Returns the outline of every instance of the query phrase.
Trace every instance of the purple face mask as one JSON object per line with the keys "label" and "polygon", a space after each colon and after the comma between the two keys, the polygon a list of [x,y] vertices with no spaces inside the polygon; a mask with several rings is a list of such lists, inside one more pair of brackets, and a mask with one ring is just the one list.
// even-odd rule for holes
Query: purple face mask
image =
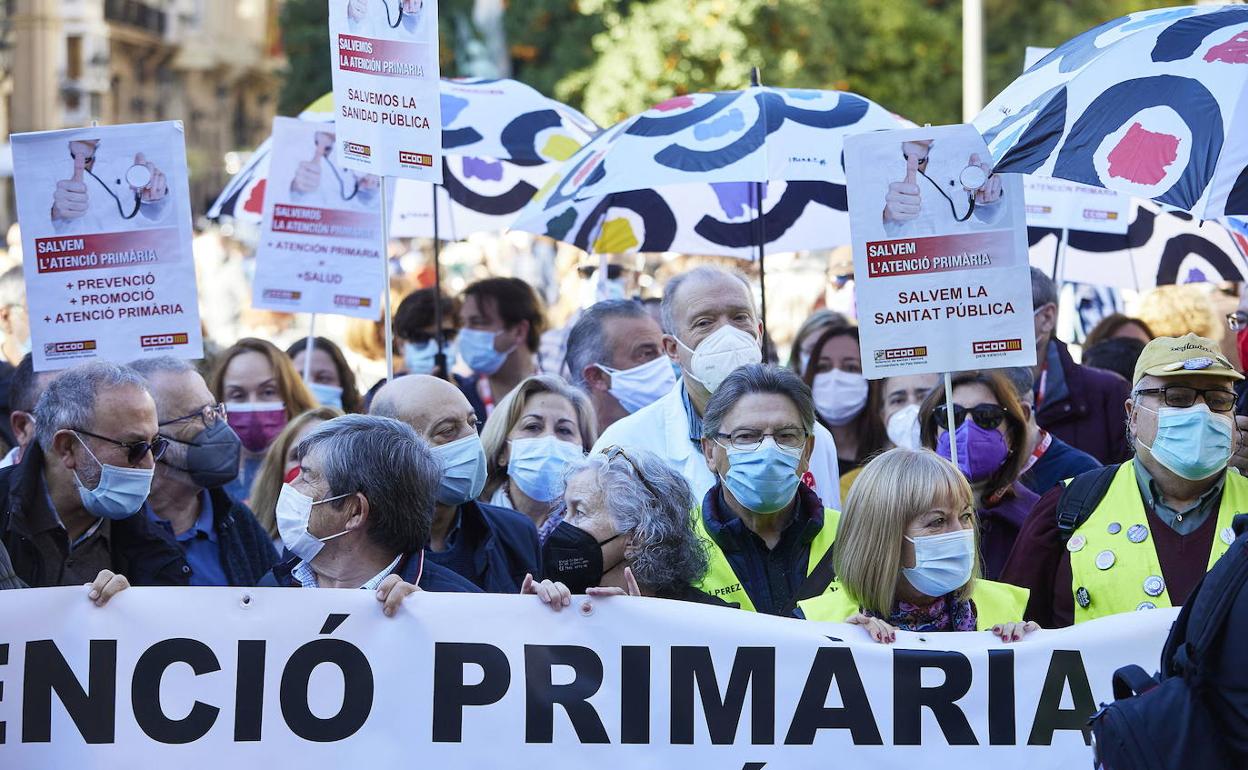
{"label": "purple face mask", "polygon": [[[1008,456],[1008,450],[1003,436],[996,430],[987,430],[974,423],[969,417],[956,430],[957,461],[959,468],[969,481],[974,483],[986,480],[1000,468]],[[936,452],[947,459],[950,453],[950,440],[948,431],[944,431],[939,436],[936,443]]]}
{"label": "purple face mask", "polygon": [[227,403],[227,420],[230,426],[240,438],[242,444],[249,452],[258,453],[265,451],[288,422],[284,404],[280,402],[263,402],[259,403]]}

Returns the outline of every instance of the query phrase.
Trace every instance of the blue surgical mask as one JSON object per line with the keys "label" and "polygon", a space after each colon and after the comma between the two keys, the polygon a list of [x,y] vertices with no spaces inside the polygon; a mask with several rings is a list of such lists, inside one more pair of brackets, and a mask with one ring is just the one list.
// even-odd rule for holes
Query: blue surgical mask
{"label": "blue surgical mask", "polygon": [[1195,481],[1208,478],[1225,469],[1232,452],[1232,423],[1229,415],[1213,413],[1206,404],[1202,403],[1187,408],[1169,407],[1153,410],[1137,404],[1137,408],[1153,412],[1158,415],[1157,434],[1151,447],[1140,442],[1160,464],[1182,478]]}
{"label": "blue surgical mask", "polygon": [[343,388],[321,383],[309,382],[305,384],[321,406],[337,408],[342,409],[343,404],[342,400]]}
{"label": "blue surgical mask", "polygon": [[[435,339],[430,339],[422,344],[408,342],[404,343],[403,352],[406,371],[410,374],[432,374],[436,367],[437,343]],[[454,342],[448,340],[444,342],[443,349],[448,365],[453,364],[457,355]]]}
{"label": "blue surgical mask", "polygon": [[954,532],[906,539],[914,544],[916,566],[912,568],[903,568],[902,572],[908,582],[919,592],[930,597],[941,597],[961,588],[970,580],[974,566],[975,548],[975,538],[973,529],[964,529]]}
{"label": "blue surgical mask", "polygon": [[75,470],[74,478],[82,503],[88,512],[95,516],[115,520],[125,519],[138,512],[148,498],[155,468],[128,468],[101,463],[79,435],[74,434],[94,461],[102,467],[99,481],[94,489],[86,489]]}
{"label": "blue surgical mask", "polygon": [[570,463],[581,460],[585,455],[580,445],[560,440],[551,435],[540,438],[523,438],[510,440],[510,450],[507,467],[509,478],[525,495],[536,501],[546,503],[554,501],[563,493],[565,471]]}
{"label": "blue surgical mask", "polygon": [[497,351],[494,346],[497,333],[484,330],[464,329],[460,331],[458,341],[460,354],[467,365],[477,374],[487,376],[492,375],[500,369],[516,346],[512,347],[505,351]]}
{"label": "blue surgical mask", "polygon": [[442,474],[436,496],[437,502],[443,505],[457,506],[479,497],[485,485],[487,471],[485,453],[479,436],[475,432],[471,435],[433,448],[433,453],[441,463]]}
{"label": "blue surgical mask", "polygon": [[757,449],[751,450],[727,449],[729,468],[722,482],[741,505],[756,514],[774,514],[790,504],[795,497],[800,479],[797,473],[803,451],[781,448],[769,435]]}

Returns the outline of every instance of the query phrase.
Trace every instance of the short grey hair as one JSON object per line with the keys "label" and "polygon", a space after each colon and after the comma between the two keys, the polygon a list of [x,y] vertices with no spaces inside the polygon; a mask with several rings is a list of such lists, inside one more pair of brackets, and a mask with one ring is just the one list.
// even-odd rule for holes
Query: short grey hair
{"label": "short grey hair", "polygon": [[1018,367],[1007,367],[1000,370],[1012,386],[1020,402],[1029,400],[1034,394],[1034,374],[1030,367],[1022,366]]}
{"label": "short grey hair", "polygon": [[623,451],[625,456],[596,453],[570,466],[566,479],[587,471],[595,475],[617,531],[629,538],[630,543],[626,554],[638,585],[656,593],[674,593],[700,582],[708,569],[707,544],[694,532],[691,515],[695,502],[688,482],[656,455],[648,451],[630,448]]}
{"label": "short grey hair", "polygon": [[674,336],[676,327],[674,316],[682,285],[691,279],[710,280],[718,278],[730,278],[740,281],[745,288],[752,306],[754,302],[754,294],[749,280],[738,271],[708,264],[699,266],[675,276],[668,280],[665,285],[660,308],[662,330],[666,333]]}
{"label": "short grey hair", "polygon": [[703,438],[713,439],[719,434],[723,419],[739,400],[751,394],[775,394],[789,398],[798,411],[803,425],[809,435],[813,431],[816,417],[811,389],[799,376],[790,369],[773,365],[749,364],[738,368],[728,375],[707,404],[703,418]]}
{"label": "short grey hair", "polygon": [[[335,418],[319,425],[295,447],[295,457],[301,461],[314,453],[321,464],[321,473],[329,484],[328,497],[361,493],[368,500],[369,512],[366,534],[375,544],[399,553],[412,553],[424,548],[429,539],[436,492],[441,474],[440,466],[428,444],[408,425],[393,418],[353,414]],[[345,503],[346,499],[329,503],[337,507]]]}
{"label": "short grey hair", "polygon": [[610,353],[606,348],[606,326],[613,319],[649,319],[649,315],[640,303],[629,299],[619,299],[599,302],[586,309],[570,330],[566,339],[565,363],[569,370],[570,383],[576,387],[588,391],[588,386],[583,373],[584,369],[593,364],[608,364]]}
{"label": "short grey hair", "polygon": [[19,265],[11,268],[0,275],[0,307],[7,307],[26,304],[26,291],[23,268]]}
{"label": "short grey hair", "polygon": [[98,361],[80,365],[66,370],[50,382],[40,397],[35,407],[36,437],[40,447],[46,452],[50,452],[55,434],[61,430],[90,430],[95,422],[95,407],[98,396],[104,391],[132,387],[151,395],[150,389],[145,379],[128,366],[102,361]]}
{"label": "short grey hair", "polygon": [[1042,270],[1033,266],[1031,270],[1031,280],[1033,311],[1047,304],[1057,304],[1059,300],[1058,292],[1055,282]]}

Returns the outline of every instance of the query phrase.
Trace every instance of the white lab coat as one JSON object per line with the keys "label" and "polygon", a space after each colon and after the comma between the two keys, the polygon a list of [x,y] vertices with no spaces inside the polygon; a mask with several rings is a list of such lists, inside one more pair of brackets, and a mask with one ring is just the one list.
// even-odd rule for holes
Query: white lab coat
{"label": "white lab coat", "polygon": [[[409,37],[416,41],[422,41],[427,37],[430,13],[427,7],[415,14],[403,14],[402,20],[396,28],[389,27],[389,20],[397,17],[402,4],[400,0],[370,0],[366,15],[358,21],[351,20],[348,14],[347,19],[349,33],[366,37],[390,39]],[[336,0],[346,5],[349,0]]]}
{"label": "white lab coat", "polygon": [[[960,176],[969,158],[966,154],[957,155],[947,152],[939,155],[935,149],[929,159],[926,179],[921,173],[915,176],[921,199],[920,213],[915,219],[899,222],[884,222],[884,228],[888,238],[894,238],[967,233],[983,230],[986,225],[996,224],[1002,213],[1001,199],[992,204],[976,204],[973,214],[963,222],[956,221],[954,210],[958,218],[965,216],[969,205],[967,193],[960,180]],[[892,182],[905,177],[905,161],[899,154],[898,163],[900,173],[890,169]],[[937,189],[938,185],[951,200],[954,208]]]}
{"label": "white lab coat", "polygon": [[[72,235],[129,231],[172,222],[169,191],[158,201],[140,202],[137,215],[126,220],[121,213],[129,214],[135,209],[135,190],[125,181],[125,174],[133,164],[133,155],[110,157],[98,156],[94,166],[94,173],[98,180],[89,174],[83,173],[83,182],[87,188],[88,208],[83,216],[69,220],[53,219],[52,223],[55,233]],[[74,169],[70,163],[68,171],[57,179],[70,179]],[[51,211],[54,190],[48,190],[48,207]],[[121,211],[116,202],[106,189],[112,191],[121,201]]]}
{"label": "white lab coat", "polygon": [[[707,466],[702,451],[690,441],[688,422],[681,391],[682,382],[678,381],[672,391],[658,400],[609,426],[599,438],[592,451],[596,452],[613,445],[650,451],[662,458],[690,484],[696,502],[700,505],[707,492],[716,484],[716,477]],[[833,436],[817,422],[814,430],[815,442],[810,461],[808,480],[813,477],[812,487],[826,507],[840,509],[838,461]]]}
{"label": "white lab coat", "polygon": [[[379,207],[378,197],[379,189],[375,188],[360,189],[354,197],[350,197],[358,182],[357,174],[353,170],[332,166],[333,161],[323,157],[320,161],[320,183],[316,189],[306,192],[290,191],[290,202],[297,205],[330,209],[366,211],[376,211]],[[333,173],[337,169],[338,177]]]}

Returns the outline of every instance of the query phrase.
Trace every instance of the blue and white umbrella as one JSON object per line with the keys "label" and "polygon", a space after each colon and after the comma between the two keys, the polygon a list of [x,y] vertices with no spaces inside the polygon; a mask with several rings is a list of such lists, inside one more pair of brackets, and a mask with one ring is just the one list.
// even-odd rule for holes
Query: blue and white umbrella
{"label": "blue and white umbrella", "polygon": [[1248,6],[1203,5],[1139,12],[1099,25],[1055,49],[1002,91],[973,121],[992,151],[996,172],[1039,174],[1112,189],[1186,210],[1203,220],[1248,213]]}
{"label": "blue and white umbrella", "polygon": [[[611,127],[580,150],[525,208],[511,228],[549,236],[597,253],[669,251],[750,258],[766,250],[787,251],[833,247],[850,242],[842,154],[843,138],[848,134],[913,125],[863,97],[843,92],[753,87],[739,92],[703,93],[673,98]],[[761,219],[757,199],[761,190],[763,201]]]}

